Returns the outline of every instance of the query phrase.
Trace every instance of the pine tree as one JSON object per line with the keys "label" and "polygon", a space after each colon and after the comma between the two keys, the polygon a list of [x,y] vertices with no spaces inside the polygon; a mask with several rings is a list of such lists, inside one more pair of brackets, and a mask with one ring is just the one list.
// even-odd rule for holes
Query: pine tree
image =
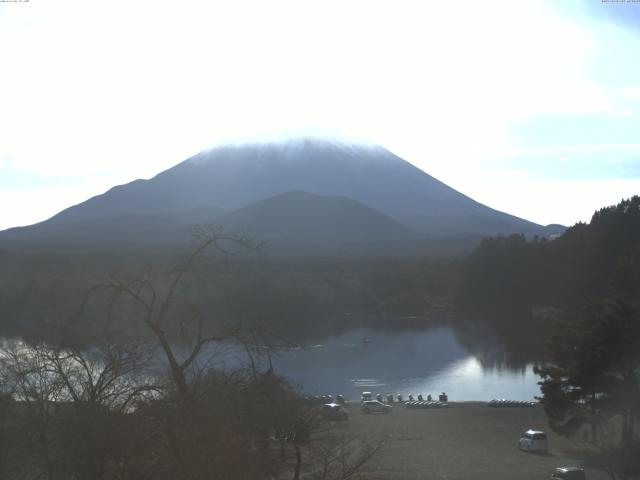
{"label": "pine tree", "polygon": [[621,443],[625,444],[631,441],[635,422],[640,412],[640,320],[636,309],[622,298],[603,302],[594,302],[587,305],[578,321],[562,323],[550,341],[549,348],[553,365],[537,368],[536,373],[541,376],[541,401],[553,430],[569,436],[585,423],[591,426],[593,443],[598,444],[597,431],[600,424],[615,415],[619,415],[622,420]]}

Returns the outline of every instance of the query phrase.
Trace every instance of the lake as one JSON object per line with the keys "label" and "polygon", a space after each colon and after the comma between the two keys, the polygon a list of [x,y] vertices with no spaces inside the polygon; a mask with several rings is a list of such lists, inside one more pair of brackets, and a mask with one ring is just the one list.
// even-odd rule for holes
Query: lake
{"label": "lake", "polygon": [[411,392],[414,396],[431,394],[435,399],[440,392],[447,392],[451,401],[489,400],[496,398],[532,401],[539,393],[538,378],[533,372],[533,364],[516,369],[499,366],[486,367],[459,342],[452,328],[442,326],[433,328],[395,331],[387,331],[363,328],[355,330],[332,337],[320,343],[299,348],[278,351],[273,358],[273,365],[276,372],[285,376],[298,385],[308,394],[342,394],[351,399],[359,399],[362,392],[402,394],[406,398]]}
{"label": "lake", "polygon": [[[429,328],[380,329],[370,328],[358,328],[297,348],[279,349],[272,353],[272,362],[275,372],[286,377],[309,395],[324,394],[342,394],[351,399],[359,399],[363,391],[385,394],[402,394],[406,399],[409,394],[437,397],[439,393],[446,392],[451,401],[486,401],[496,398],[533,401],[535,396],[539,395],[538,376],[533,373],[533,364],[528,364],[515,368],[493,343],[481,338],[480,330],[461,332],[446,324]],[[245,350],[232,347],[222,349],[224,353],[218,357],[218,366],[234,368],[247,361]],[[2,347],[11,340],[3,338]]]}

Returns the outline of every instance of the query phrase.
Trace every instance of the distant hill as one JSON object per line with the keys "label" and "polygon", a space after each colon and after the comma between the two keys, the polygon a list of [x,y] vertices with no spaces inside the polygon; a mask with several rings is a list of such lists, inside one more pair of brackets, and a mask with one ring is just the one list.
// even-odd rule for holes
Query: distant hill
{"label": "distant hill", "polygon": [[[189,226],[195,223],[222,223],[241,225],[270,237],[308,233],[307,240],[317,242],[326,212],[332,212],[332,233],[324,239],[333,242],[328,249],[333,250],[337,240],[350,242],[354,239],[367,237],[369,241],[394,249],[400,244],[387,241],[402,229],[407,236],[429,238],[425,245],[447,243],[446,238],[464,239],[460,244],[467,252],[482,236],[515,233],[546,236],[564,231],[562,226],[545,227],[487,207],[454,190],[382,147],[339,143],[325,140],[303,138],[279,143],[261,143],[223,146],[203,152],[148,180],[139,180],[112,188],[108,192],[66,209],[48,220],[32,226],[0,231],[0,243],[75,245],[109,243],[119,247],[143,244],[172,244],[188,239]],[[336,228],[345,228],[345,234],[337,235]],[[310,209],[305,214],[297,207]]]}
{"label": "distant hill", "polygon": [[419,235],[392,219],[360,203],[345,197],[323,196],[301,191],[295,191],[277,195],[242,208],[220,218],[217,222],[229,231],[245,231],[259,239],[266,241],[269,246],[269,251],[280,253],[368,253],[384,251],[390,251],[410,245],[415,250],[418,244]]}
{"label": "distant hill", "polygon": [[0,232],[0,245],[29,247],[30,246],[60,248],[95,248],[103,250],[108,247],[133,249],[183,245],[191,239],[191,232],[194,224],[203,222],[207,219],[214,219],[220,216],[219,210],[202,208],[178,213],[121,213],[93,218],[73,219],[58,221],[53,219],[30,226],[13,228]]}

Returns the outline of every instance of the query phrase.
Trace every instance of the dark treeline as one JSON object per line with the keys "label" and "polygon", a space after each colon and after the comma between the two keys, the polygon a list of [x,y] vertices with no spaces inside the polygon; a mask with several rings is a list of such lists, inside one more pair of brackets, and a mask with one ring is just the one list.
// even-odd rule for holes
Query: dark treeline
{"label": "dark treeline", "polygon": [[303,260],[288,259],[270,260],[249,260],[236,264],[234,269],[225,273],[225,280],[218,286],[220,315],[226,318],[233,318],[246,324],[262,324],[279,332],[286,332],[292,339],[303,341],[318,335],[336,334],[361,325],[393,326],[399,322],[398,317],[407,316],[416,317],[416,322],[425,325],[442,319],[449,303],[454,282],[456,262],[449,260],[391,258],[387,259],[310,258]]}
{"label": "dark treeline", "polygon": [[615,291],[617,295],[623,294],[634,302],[640,299],[640,197],[635,196],[616,205],[596,211],[589,224],[577,223],[556,240],[535,237],[529,241],[522,235],[502,236],[484,239],[475,251],[461,265],[455,293],[456,307],[461,314],[484,318],[501,335],[525,350],[533,348],[540,349],[552,331],[558,319],[565,319],[579,315],[584,302],[606,298]]}
{"label": "dark treeline", "polygon": [[[458,261],[453,259],[401,258],[277,258],[210,255],[198,265],[198,280],[184,290],[213,328],[232,323],[257,326],[278,333],[285,333],[291,341],[302,342],[315,336],[332,335],[364,324],[394,327],[389,319],[405,316],[416,317],[415,323],[427,324],[440,319],[449,307]],[[3,269],[0,275],[0,299],[1,325],[5,336],[47,337],[56,333],[61,323],[74,316],[86,292],[97,284],[108,282],[114,275],[125,279],[146,270],[151,276],[167,270],[181,257],[148,253],[117,255],[98,252],[65,254],[0,252]],[[102,295],[102,301],[93,301],[91,318],[106,319],[105,312],[111,308],[110,321],[129,334],[144,333],[125,310],[112,310],[108,296]],[[79,327],[86,336],[102,336],[103,321],[82,322]]]}

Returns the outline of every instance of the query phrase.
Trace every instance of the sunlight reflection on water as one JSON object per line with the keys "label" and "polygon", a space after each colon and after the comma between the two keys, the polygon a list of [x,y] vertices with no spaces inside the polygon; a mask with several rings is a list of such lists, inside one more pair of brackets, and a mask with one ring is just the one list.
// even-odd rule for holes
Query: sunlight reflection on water
{"label": "sunlight reflection on water", "polygon": [[[325,341],[322,347],[308,348],[283,353],[274,358],[275,369],[301,385],[308,394],[344,394],[351,398],[358,398],[363,390],[384,394],[423,395],[431,394],[435,399],[440,392],[446,392],[451,400],[467,401],[500,398],[519,400],[531,400],[540,393],[537,384],[538,379],[530,365],[518,370],[503,368],[486,368],[460,345],[451,329],[444,327],[427,330],[392,332],[378,332],[370,330],[356,330]],[[372,339],[366,343],[355,340],[363,338]]]}

